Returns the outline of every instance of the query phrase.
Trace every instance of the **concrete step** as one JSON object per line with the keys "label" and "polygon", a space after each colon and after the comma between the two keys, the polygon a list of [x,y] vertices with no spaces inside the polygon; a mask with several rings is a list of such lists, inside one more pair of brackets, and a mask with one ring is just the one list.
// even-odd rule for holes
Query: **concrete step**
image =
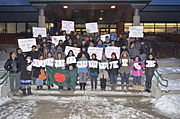
{"label": "concrete step", "polygon": [[157,59],[158,63],[159,66],[162,67],[180,67],[180,59],[172,58],[169,58],[165,59]]}

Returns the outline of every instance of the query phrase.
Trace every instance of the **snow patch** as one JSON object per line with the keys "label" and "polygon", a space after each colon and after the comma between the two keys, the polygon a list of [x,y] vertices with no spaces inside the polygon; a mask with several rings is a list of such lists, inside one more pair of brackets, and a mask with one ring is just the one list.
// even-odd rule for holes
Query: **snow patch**
{"label": "snow patch", "polygon": [[3,98],[5,97],[1,98],[0,99],[0,106],[1,106],[12,101],[12,99],[8,98]]}

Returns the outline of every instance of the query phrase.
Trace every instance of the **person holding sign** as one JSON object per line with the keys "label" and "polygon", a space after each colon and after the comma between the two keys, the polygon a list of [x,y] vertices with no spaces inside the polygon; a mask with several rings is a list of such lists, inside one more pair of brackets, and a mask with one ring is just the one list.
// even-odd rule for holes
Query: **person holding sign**
{"label": "person holding sign", "polygon": [[110,79],[111,89],[112,91],[116,91],[117,79],[119,66],[119,62],[116,56],[116,54],[114,51],[111,55],[111,58],[109,62],[110,66],[109,64],[109,73]]}
{"label": "person holding sign", "polygon": [[99,74],[100,82],[101,90],[105,91],[106,89],[106,79],[110,78],[109,77],[108,71],[109,65],[109,63],[105,55],[102,55],[102,59],[99,64]]}
{"label": "person holding sign", "polygon": [[145,67],[144,63],[141,63],[141,60],[139,56],[136,56],[134,59],[133,63],[132,61],[132,66],[130,68],[132,71],[132,75],[134,79],[133,88],[134,90],[141,91],[141,80],[143,73],[143,68]]}
{"label": "person holding sign", "polygon": [[[131,59],[130,61],[129,53],[126,51],[125,51],[121,53],[120,62],[120,66],[121,64],[120,71],[119,69],[121,78],[122,91],[124,91],[124,87],[126,86],[126,93],[129,89],[129,83],[130,69]],[[127,84],[124,84],[125,83]]]}
{"label": "person holding sign", "polygon": [[78,60],[77,64],[79,76],[79,80],[80,90],[85,90],[86,82],[88,74],[88,59],[84,53],[83,52]]}
{"label": "person holding sign", "polygon": [[66,69],[68,69],[69,65],[72,65],[74,69],[75,67],[76,69],[76,58],[72,50],[69,50],[68,54],[65,58]]}
{"label": "person holding sign", "polygon": [[97,54],[92,54],[91,57],[92,58],[89,62],[90,73],[89,73],[91,80],[91,90],[93,90],[93,89],[97,90],[97,79],[99,71],[98,66],[98,61],[96,55]]}
{"label": "person holding sign", "polygon": [[146,61],[145,59],[145,72],[146,80],[145,84],[146,88],[145,91],[149,93],[152,91],[150,91],[152,83],[152,78],[154,74],[154,72],[158,67],[158,66],[157,62],[152,54],[150,54],[147,59]]}

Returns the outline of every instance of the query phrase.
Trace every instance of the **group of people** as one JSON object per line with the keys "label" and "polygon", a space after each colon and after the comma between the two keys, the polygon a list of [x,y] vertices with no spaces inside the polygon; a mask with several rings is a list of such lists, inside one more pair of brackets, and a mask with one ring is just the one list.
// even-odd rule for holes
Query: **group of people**
{"label": "group of people", "polygon": [[[36,38],[37,44],[36,46],[32,46],[32,50],[29,52],[23,53],[19,47],[16,52],[11,52],[10,57],[6,62],[4,68],[10,72],[10,81],[11,91],[13,95],[19,95],[19,90],[21,89],[24,95],[32,95],[31,88],[32,80],[35,80],[36,85],[38,90],[43,89],[43,87],[46,83],[46,72],[45,67],[33,67],[33,60],[36,59],[42,60],[50,58],[56,60],[65,60],[65,65],[62,67],[55,67],[65,70],[77,69],[78,70],[76,79],[80,81],[79,82],[80,90],[85,90],[86,85],[86,81],[90,78],[91,82],[91,90],[97,90],[97,80],[100,79],[100,84],[101,90],[106,90],[106,83],[109,78],[112,92],[116,90],[117,82],[117,78],[120,73],[122,90],[128,92],[129,88],[129,77],[132,76],[133,78],[133,89],[137,91],[141,91],[141,79],[145,71],[146,78],[145,91],[150,93],[152,78],[155,70],[158,66],[157,62],[148,45],[143,39],[127,38],[122,35],[117,36],[116,33],[112,33],[110,37],[106,35],[105,41],[101,41],[99,34],[89,34],[85,32],[81,35],[74,32],[70,34],[66,34],[64,30],[61,34],[66,36],[66,39],[63,43],[63,40],[59,40],[57,47],[52,42],[52,35],[49,34],[48,36],[44,38],[39,35],[37,39]],[[99,47],[104,49],[109,46],[120,47],[120,53],[118,54],[114,52],[111,53],[111,58],[107,58],[103,49],[103,54],[101,60],[97,59],[97,54],[90,55],[87,51],[88,47]],[[100,68],[99,65],[96,67],[78,67],[77,64],[78,61],[95,61],[99,63],[105,63],[109,65],[105,68]],[[81,50],[76,57],[71,49],[66,56],[65,51],[66,46],[76,47],[81,49]],[[67,62],[69,57],[75,57],[76,62],[70,63]],[[66,87],[70,90],[75,90],[75,87]],[[48,85],[48,89],[51,89],[53,85]],[[64,86],[59,86],[59,89],[63,90]],[[59,35],[57,32],[55,35]]]}

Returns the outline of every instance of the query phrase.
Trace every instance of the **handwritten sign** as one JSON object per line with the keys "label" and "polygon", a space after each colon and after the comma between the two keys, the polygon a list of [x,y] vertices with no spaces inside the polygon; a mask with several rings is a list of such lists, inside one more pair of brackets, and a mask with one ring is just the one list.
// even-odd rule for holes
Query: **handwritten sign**
{"label": "handwritten sign", "polygon": [[76,58],[74,56],[70,56],[72,57],[68,57],[66,60],[66,63],[69,64],[77,63],[76,62]]}
{"label": "handwritten sign", "polygon": [[106,47],[105,50],[105,54],[107,58],[111,58],[111,54],[114,52],[115,52],[118,59],[119,59],[120,53],[120,48],[116,47]]}
{"label": "handwritten sign", "polygon": [[89,68],[98,68],[98,61],[89,61]]}
{"label": "handwritten sign", "polygon": [[99,63],[99,69],[109,69],[109,64],[106,62],[101,62],[103,63]]}
{"label": "handwritten sign", "polygon": [[77,67],[80,68],[87,68],[88,66],[88,61],[77,61]]}
{"label": "handwritten sign", "polygon": [[62,40],[64,42],[66,40],[65,36],[52,36],[52,43],[53,43],[57,46],[60,40]]}
{"label": "handwritten sign", "polygon": [[86,28],[86,31],[89,33],[97,33],[98,31],[98,26],[97,22],[92,22],[94,23],[87,23],[85,24]]}
{"label": "handwritten sign", "polygon": [[134,67],[139,70],[140,68],[141,70],[141,65],[140,67],[139,63],[134,63]]}
{"label": "handwritten sign", "polygon": [[18,39],[18,44],[19,48],[21,48],[23,52],[27,52],[31,51],[31,47],[34,45],[36,45],[36,39],[34,38],[30,38],[28,39]]}
{"label": "handwritten sign", "polygon": [[48,67],[49,66],[53,67],[54,63],[54,59],[52,58],[47,58],[49,59],[45,59],[45,63]]}
{"label": "handwritten sign", "polygon": [[106,35],[101,35],[100,37],[103,42],[106,41],[106,37],[107,35],[110,39],[110,34],[104,34]]}
{"label": "handwritten sign", "polygon": [[101,60],[103,51],[103,48],[93,47],[89,47],[88,50],[89,55],[91,56],[92,54],[96,54],[98,60]]}
{"label": "handwritten sign", "polygon": [[123,59],[121,60],[122,62],[122,66],[128,66],[128,59]]}
{"label": "handwritten sign", "polygon": [[45,67],[45,60],[43,60],[33,59],[32,66],[37,67]]}
{"label": "handwritten sign", "polygon": [[110,64],[110,69],[114,69],[119,68],[118,61],[111,61]]}
{"label": "handwritten sign", "polygon": [[65,67],[65,60],[55,60],[55,67],[57,68],[61,67]]}
{"label": "handwritten sign", "polygon": [[66,46],[65,50],[65,54],[68,55],[68,53],[71,49],[76,57],[77,57],[78,53],[79,55],[80,49],[80,48],[73,47],[69,46]]}
{"label": "handwritten sign", "polygon": [[155,63],[157,62],[154,60],[146,60],[146,64],[147,62],[146,67],[155,67],[157,65]]}
{"label": "handwritten sign", "polygon": [[47,32],[45,27],[33,27],[33,37],[38,37],[38,35],[41,35],[43,37],[47,37],[47,33],[46,35]]}
{"label": "handwritten sign", "polygon": [[144,37],[144,32],[143,34],[144,28],[143,26],[131,26],[133,27],[129,27],[129,37],[140,37],[140,38]]}
{"label": "handwritten sign", "polygon": [[71,33],[69,32],[74,31],[74,21],[68,21],[62,20],[62,30],[65,30],[67,33]]}

